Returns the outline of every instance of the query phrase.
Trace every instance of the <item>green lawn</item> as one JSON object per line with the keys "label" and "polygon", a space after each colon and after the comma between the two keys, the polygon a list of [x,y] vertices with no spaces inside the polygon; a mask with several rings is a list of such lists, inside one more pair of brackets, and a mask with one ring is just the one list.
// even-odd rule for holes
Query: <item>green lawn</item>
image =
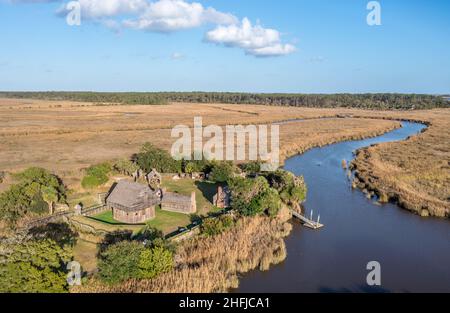
{"label": "green lawn", "polygon": [[[189,215],[179,213],[162,211],[158,205],[156,212],[156,217],[146,223],[162,231],[166,234],[172,232],[176,230],[180,227],[184,227],[190,224],[191,220]],[[134,228],[145,225],[144,224],[132,225],[128,225],[118,221],[114,220],[113,216],[112,211],[106,211],[100,214],[90,217],[91,221],[92,220],[110,225],[121,226],[129,226]]]}
{"label": "green lawn", "polygon": [[190,216],[185,214],[177,213],[173,212],[163,211],[158,207],[156,210],[156,217],[148,222],[147,224],[160,230],[167,234],[176,230],[180,227],[185,227],[191,223]]}
{"label": "green lawn", "polygon": [[114,220],[112,211],[111,210],[107,210],[109,211],[106,211],[97,215],[91,217],[92,219],[109,224],[114,225],[127,225],[123,223],[115,220]]}
{"label": "green lawn", "polygon": [[163,179],[162,187],[166,188],[169,192],[176,192],[185,195],[190,195],[192,191],[196,191],[196,196],[198,215],[206,215],[207,213],[215,211],[215,209],[212,203],[213,197],[217,191],[217,185],[213,183],[191,180],[193,179],[188,178],[177,180],[173,180],[172,178],[165,176]]}

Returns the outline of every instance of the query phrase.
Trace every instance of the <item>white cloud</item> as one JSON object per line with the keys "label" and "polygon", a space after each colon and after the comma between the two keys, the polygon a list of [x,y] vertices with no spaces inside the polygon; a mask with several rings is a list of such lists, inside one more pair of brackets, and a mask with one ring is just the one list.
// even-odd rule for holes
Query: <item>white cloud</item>
{"label": "white cloud", "polygon": [[171,59],[174,60],[180,60],[185,58],[185,55],[179,52],[175,52],[171,55]]}
{"label": "white cloud", "polygon": [[[137,14],[148,7],[148,3],[147,0],[77,0],[80,4],[81,10],[81,19],[99,19],[117,16],[122,15],[126,15],[130,14],[134,15]],[[59,14],[63,15],[67,12],[66,8],[66,4],[63,4],[61,8],[58,11]]]}
{"label": "white cloud", "polygon": [[204,8],[202,4],[196,2],[190,3],[183,0],[158,0],[160,1],[150,3],[144,12],[137,18],[124,21],[124,26],[136,29],[160,32],[171,32],[179,30],[198,27],[206,23],[211,23],[223,25],[233,24],[237,22],[237,18],[231,14],[219,12],[213,8]]}
{"label": "white cloud", "polygon": [[[201,3],[184,0],[78,0],[81,7],[81,21],[89,20],[109,28],[118,34],[124,27],[139,30],[168,33],[186,29],[196,28],[206,24],[212,24],[217,26],[212,30],[207,32],[205,36],[206,41],[231,47],[237,47],[243,49],[247,54],[259,57],[280,56],[292,53],[297,50],[294,45],[282,42],[280,32],[274,29],[262,27],[259,23],[253,26],[248,18],[244,18],[241,23],[233,14],[221,12],[211,7],[204,7]],[[37,3],[62,1],[64,0],[7,0],[12,3],[17,2]],[[57,15],[64,16],[68,15],[67,4],[70,0],[66,0],[57,11]]]}
{"label": "white cloud", "polygon": [[259,57],[277,56],[286,55],[292,53],[296,50],[295,46],[281,43],[280,33],[276,30],[267,28],[264,28],[258,24],[252,25],[248,18],[244,18],[240,24],[235,24],[227,26],[220,26],[206,33],[206,40],[211,43],[222,44],[229,47],[238,47],[244,49],[247,54],[253,55]]}

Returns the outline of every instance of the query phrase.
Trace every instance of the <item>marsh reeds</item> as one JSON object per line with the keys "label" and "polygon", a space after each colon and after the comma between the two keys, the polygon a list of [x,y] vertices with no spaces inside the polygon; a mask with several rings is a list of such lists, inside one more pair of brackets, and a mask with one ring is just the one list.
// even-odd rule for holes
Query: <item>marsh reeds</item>
{"label": "marsh reeds", "polygon": [[150,280],[131,280],[119,285],[112,286],[104,285],[94,278],[88,281],[84,286],[73,289],[74,292],[139,292],[156,293],[160,292],[171,293],[175,292],[188,293],[200,293],[225,292],[233,288],[237,288],[239,284],[238,275],[253,270],[268,270],[271,265],[281,263],[286,257],[286,248],[283,238],[291,232],[292,225],[286,222],[283,217],[271,218],[262,216],[242,217],[237,221],[236,226],[219,235],[212,237],[206,237],[200,236],[181,243],[177,250],[175,259],[176,265],[172,271]]}

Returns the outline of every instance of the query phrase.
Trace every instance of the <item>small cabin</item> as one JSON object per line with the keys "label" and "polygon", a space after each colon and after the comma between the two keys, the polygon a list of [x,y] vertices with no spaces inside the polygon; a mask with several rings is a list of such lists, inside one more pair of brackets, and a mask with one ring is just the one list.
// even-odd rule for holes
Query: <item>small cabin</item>
{"label": "small cabin", "polygon": [[194,191],[188,196],[176,193],[168,192],[163,191],[162,193],[161,210],[174,212],[186,214],[191,214],[196,213],[197,209],[196,204],[196,195]]}

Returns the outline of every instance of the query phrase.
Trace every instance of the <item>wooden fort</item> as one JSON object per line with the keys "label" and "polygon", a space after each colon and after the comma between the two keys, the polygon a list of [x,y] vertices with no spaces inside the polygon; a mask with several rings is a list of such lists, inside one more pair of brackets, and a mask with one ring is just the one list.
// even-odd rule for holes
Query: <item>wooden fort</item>
{"label": "wooden fort", "polygon": [[148,186],[137,183],[120,180],[106,199],[106,204],[108,208],[112,210],[114,219],[121,222],[129,224],[137,224],[142,223],[155,217],[155,208],[160,202],[160,196],[159,192],[154,191]]}
{"label": "wooden fort", "polygon": [[[185,214],[191,214],[196,213],[197,209],[195,192],[192,192],[190,196],[164,191],[160,189],[153,189],[148,185],[132,182],[125,180],[120,180],[117,184],[106,198],[106,205],[108,209],[112,210],[114,219],[120,222],[131,224],[140,224],[154,218],[156,213],[156,207],[160,205],[162,210]],[[161,181],[161,176],[155,171],[151,178],[158,178],[160,185]]]}

